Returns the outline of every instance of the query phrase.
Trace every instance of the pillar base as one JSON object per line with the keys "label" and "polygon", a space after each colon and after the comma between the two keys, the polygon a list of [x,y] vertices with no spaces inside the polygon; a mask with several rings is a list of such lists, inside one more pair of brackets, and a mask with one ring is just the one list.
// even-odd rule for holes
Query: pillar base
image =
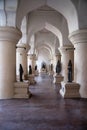
{"label": "pillar base", "polygon": [[53,83],[57,84],[61,84],[61,80],[62,82],[64,78],[63,76],[59,74],[59,76],[57,73],[55,76],[54,74],[54,79]]}
{"label": "pillar base", "polygon": [[41,67],[40,74],[43,75],[47,74],[46,69],[42,68]]}
{"label": "pillar base", "polygon": [[34,78],[36,77],[32,74],[28,76],[28,81],[29,79],[30,84],[35,84],[36,82]]}
{"label": "pillar base", "polygon": [[30,98],[31,96],[31,94],[29,90],[29,82],[15,82],[14,85],[14,98]]}
{"label": "pillar base", "polygon": [[50,71],[49,74],[49,76],[52,76],[54,73],[54,71]]}
{"label": "pillar base", "polygon": [[34,73],[35,73],[35,76],[38,76],[39,74],[39,73],[37,69]]}
{"label": "pillar base", "polygon": [[62,82],[61,84],[62,88],[60,89],[60,93],[63,98],[80,98],[80,92],[79,94],[80,85],[77,83],[71,82],[73,83],[67,83],[69,82],[66,83]]}

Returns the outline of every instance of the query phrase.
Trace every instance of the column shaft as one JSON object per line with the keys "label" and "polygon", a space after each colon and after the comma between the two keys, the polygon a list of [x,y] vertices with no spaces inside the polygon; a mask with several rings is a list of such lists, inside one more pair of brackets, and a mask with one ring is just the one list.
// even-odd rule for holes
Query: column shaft
{"label": "column shaft", "polygon": [[64,75],[64,82],[67,82],[68,80],[68,64],[70,59],[72,62],[72,78],[74,74],[74,48],[72,47],[66,46],[68,47],[63,47],[59,48],[61,53],[61,59],[62,69],[62,73],[61,71],[62,75],[63,77]]}
{"label": "column shaft", "polygon": [[35,69],[36,61],[37,59],[35,54],[30,54],[29,57],[30,63],[28,64],[32,66],[32,72],[34,75]]}
{"label": "column shaft", "polygon": [[17,68],[17,75],[19,75],[19,65],[21,64],[23,68],[24,74],[24,75],[27,74],[27,54],[25,49],[23,48],[17,48],[17,54],[16,52],[17,56],[17,66],[16,64]]}
{"label": "column shaft", "polygon": [[25,75],[29,74],[28,73],[27,59],[27,55],[28,51],[30,48],[31,47],[27,44],[23,44],[23,43],[19,45],[17,45],[16,55],[17,59],[16,67],[17,65],[17,75],[19,75],[19,65],[21,64],[23,68],[24,74]]}
{"label": "column shaft", "polygon": [[54,72],[56,72],[56,68],[57,62],[59,59],[61,62],[61,54],[59,53],[55,55],[54,58],[53,67],[54,65]]}
{"label": "column shaft", "polygon": [[0,99],[5,99],[12,98],[14,93],[13,89],[14,85],[13,85],[16,80],[16,44],[21,36],[21,32],[15,28],[9,27],[0,27]]}
{"label": "column shaft", "polygon": [[80,85],[80,93],[81,97],[86,98],[87,98],[87,30],[85,29],[83,30],[78,30],[69,35],[70,41],[74,44],[75,50],[74,66],[75,70],[74,68],[75,71],[74,72],[74,78],[75,82],[79,83]]}

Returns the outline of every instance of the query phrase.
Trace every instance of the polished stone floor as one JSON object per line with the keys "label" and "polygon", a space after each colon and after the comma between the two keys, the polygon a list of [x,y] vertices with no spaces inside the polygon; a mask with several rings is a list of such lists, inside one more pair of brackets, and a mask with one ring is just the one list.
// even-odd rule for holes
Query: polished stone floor
{"label": "polished stone floor", "polygon": [[4,100],[0,100],[0,130],[87,130],[87,99],[64,99],[60,96],[59,92],[59,88],[52,83],[52,78],[48,76],[44,76],[44,75],[40,77],[38,77],[36,78],[37,82],[37,84],[33,86],[30,86],[30,90],[32,93],[32,97],[29,99],[18,99]]}

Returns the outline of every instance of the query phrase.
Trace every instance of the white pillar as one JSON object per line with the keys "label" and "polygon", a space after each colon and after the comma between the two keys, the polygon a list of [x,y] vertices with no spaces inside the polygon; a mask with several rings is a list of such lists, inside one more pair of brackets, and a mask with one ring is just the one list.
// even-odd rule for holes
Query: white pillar
{"label": "white pillar", "polygon": [[62,76],[64,76],[64,82],[67,82],[68,80],[68,63],[70,59],[72,62],[72,76],[73,78],[74,66],[74,48],[71,46],[66,46],[64,47],[60,47],[59,49],[61,53],[61,59],[62,69],[61,74],[62,72]]}
{"label": "white pillar", "polygon": [[59,53],[55,55],[56,62],[54,63],[56,63],[55,65],[55,69],[56,71],[56,67],[58,60],[61,62],[61,54]]}
{"label": "white pillar", "polygon": [[56,64],[58,60],[61,61],[61,54],[59,53],[57,54],[56,55]]}
{"label": "white pillar", "polygon": [[0,27],[0,99],[8,99],[13,97],[14,90],[13,92],[14,83],[16,80],[16,45],[18,41],[21,37],[22,36],[21,32],[17,29],[13,27]]}
{"label": "white pillar", "polygon": [[[27,75],[28,71],[27,62],[27,55],[28,51],[30,48],[31,47],[27,44],[20,44],[22,45],[17,45],[17,66],[16,64],[17,68],[17,73],[20,73],[19,72],[19,65],[21,64],[23,68],[24,74],[25,75]],[[18,74],[18,75],[19,75],[20,74]]]}
{"label": "white pillar", "polygon": [[61,56],[60,52],[58,53],[54,56],[54,60],[53,64],[54,68],[54,72],[56,72],[56,67],[58,59],[60,62],[61,60]]}
{"label": "white pillar", "polygon": [[74,66],[74,71],[75,69],[74,74],[74,80],[81,85],[80,89],[80,93],[81,97],[86,98],[87,98],[87,29],[82,29],[84,30],[78,30],[69,35],[69,37],[70,41],[74,44],[75,50]]}
{"label": "white pillar", "polygon": [[32,66],[32,72],[34,75],[36,62],[37,59],[36,54],[29,54],[29,57],[30,63],[28,64]]}

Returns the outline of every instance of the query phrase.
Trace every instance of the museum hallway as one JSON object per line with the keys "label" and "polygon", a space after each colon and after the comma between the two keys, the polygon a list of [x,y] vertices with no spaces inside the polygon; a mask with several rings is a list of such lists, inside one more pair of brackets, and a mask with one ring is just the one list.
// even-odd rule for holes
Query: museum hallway
{"label": "museum hallway", "polygon": [[52,77],[47,76],[43,75],[44,76],[40,76],[36,77],[37,82],[34,86],[30,86],[30,90],[32,94],[32,97],[29,99],[16,99],[4,100],[0,100],[0,130],[87,130],[87,99],[64,99],[60,96],[58,88],[58,86],[54,85],[52,82]]}

